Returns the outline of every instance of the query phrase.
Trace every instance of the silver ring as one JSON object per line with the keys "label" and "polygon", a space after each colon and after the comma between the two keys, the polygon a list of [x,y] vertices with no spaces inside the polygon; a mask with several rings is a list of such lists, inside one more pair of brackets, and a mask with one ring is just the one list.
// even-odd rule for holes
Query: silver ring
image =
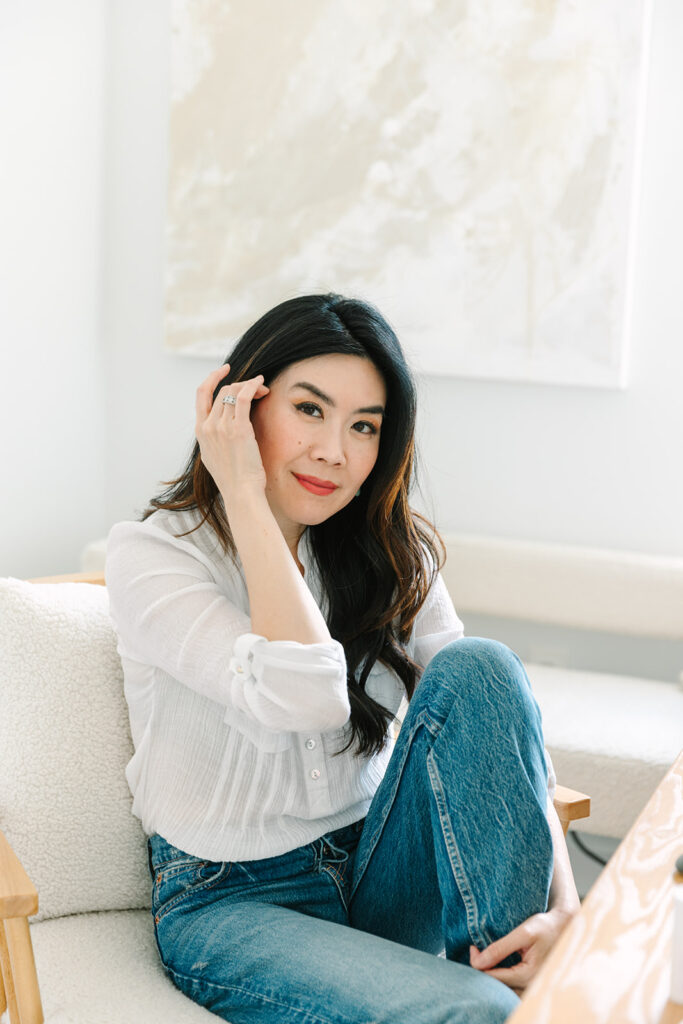
{"label": "silver ring", "polygon": [[235,396],[228,394],[230,395],[223,396],[222,403],[225,404],[236,405],[236,400]]}

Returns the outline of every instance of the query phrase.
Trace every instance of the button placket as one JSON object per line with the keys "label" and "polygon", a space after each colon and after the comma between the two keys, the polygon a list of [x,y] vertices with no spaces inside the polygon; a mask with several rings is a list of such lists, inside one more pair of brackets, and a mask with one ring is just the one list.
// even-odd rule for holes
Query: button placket
{"label": "button placket", "polygon": [[[315,765],[316,760],[318,760],[318,753],[313,756],[313,764],[311,764],[311,758],[306,757],[309,767],[308,773],[310,778],[314,781],[318,781],[321,777],[322,773],[320,768]],[[304,742],[304,746],[307,753],[310,752],[317,751],[318,745],[318,740],[313,736],[308,736]]]}
{"label": "button placket", "polygon": [[300,749],[308,802],[310,813],[316,816],[321,816],[331,813],[328,772],[325,757],[325,751],[322,734],[310,733],[300,735]]}

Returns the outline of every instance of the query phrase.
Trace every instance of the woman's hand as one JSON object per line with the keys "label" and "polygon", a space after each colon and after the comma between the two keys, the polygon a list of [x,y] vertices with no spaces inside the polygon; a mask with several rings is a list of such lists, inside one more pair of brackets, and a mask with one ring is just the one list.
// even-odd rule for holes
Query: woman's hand
{"label": "woman's hand", "polygon": [[[246,492],[265,493],[266,477],[257,442],[250,419],[251,402],[267,395],[270,389],[265,386],[262,375],[222,387],[214,403],[213,393],[230,368],[228,363],[210,374],[196,391],[196,421],[195,432],[200,448],[202,461],[214,480],[225,500],[232,496],[244,497]],[[228,395],[235,397],[235,404],[225,404],[222,399]]]}
{"label": "woman's hand", "polygon": [[[511,932],[491,944],[482,951],[478,951],[474,946],[470,946],[470,965],[478,970],[501,981],[519,993],[527,987],[564,929],[574,915],[572,911],[554,908],[544,913],[534,914]],[[516,951],[521,955],[521,961],[512,967],[500,968],[494,966]]]}

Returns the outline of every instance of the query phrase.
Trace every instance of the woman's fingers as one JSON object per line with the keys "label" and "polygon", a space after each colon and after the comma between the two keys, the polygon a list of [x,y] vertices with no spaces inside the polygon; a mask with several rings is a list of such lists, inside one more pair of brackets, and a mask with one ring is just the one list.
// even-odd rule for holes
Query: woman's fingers
{"label": "woman's fingers", "polygon": [[196,396],[196,407],[197,419],[204,418],[209,415],[213,404],[213,394],[220,381],[230,372],[230,364],[227,363],[213,371],[208,376],[197,389]]}
{"label": "woman's fingers", "polygon": [[477,950],[474,946],[470,946],[470,964],[480,970],[487,970],[494,967],[509,955],[520,950],[528,940],[528,934],[523,923],[506,935],[492,943],[482,951]]}
{"label": "woman's fingers", "polygon": [[[511,932],[491,944],[482,951],[477,951],[474,946],[470,946],[470,965],[516,990],[522,990],[527,986],[546,957],[564,927],[562,916],[551,911],[533,915]],[[501,967],[495,966],[515,951],[521,955],[521,962],[511,967]]]}
{"label": "woman's fingers", "polygon": [[[250,417],[250,411],[254,400],[265,396],[269,391],[263,381],[263,375],[250,379],[220,386],[210,411],[205,416],[198,412],[196,430],[202,461],[224,497],[244,493],[245,488],[257,489],[260,493],[265,488],[266,478],[260,452]],[[210,388],[214,378],[208,377],[205,385]]]}
{"label": "woman's fingers", "polygon": [[225,408],[222,398],[231,393],[235,398],[247,388],[246,392],[243,397],[243,402],[261,398],[269,393],[269,388],[264,385],[262,375],[245,381],[241,381],[222,387],[214,401],[214,395],[221,382],[228,374],[230,370],[230,364],[225,364],[210,373],[198,388],[196,394],[196,425],[198,429],[213,413],[214,417],[219,417]]}
{"label": "woman's fingers", "polygon": [[529,964],[523,962],[509,968],[496,968],[484,971],[486,975],[504,983],[510,988],[518,992],[523,991],[530,983],[533,977],[534,972],[532,968]]}
{"label": "woman's fingers", "polygon": [[[250,423],[250,418],[251,405],[254,400],[267,394],[269,389],[263,384],[263,375],[232,385],[228,385],[221,389],[216,401],[216,406],[224,413],[229,414],[235,423],[236,427],[243,427]],[[228,403],[223,400],[229,395],[235,399],[234,403]]]}

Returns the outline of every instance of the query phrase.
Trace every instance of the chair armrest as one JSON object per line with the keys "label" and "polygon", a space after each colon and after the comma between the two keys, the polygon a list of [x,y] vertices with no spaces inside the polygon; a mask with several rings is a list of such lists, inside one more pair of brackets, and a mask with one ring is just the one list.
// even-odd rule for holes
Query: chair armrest
{"label": "chair armrest", "polygon": [[589,817],[590,813],[590,797],[585,794],[573,790],[558,784],[555,789],[554,806],[566,836],[570,822]]}
{"label": "chair armrest", "polygon": [[4,834],[0,831],[0,1016],[8,1009],[10,1024],[43,1024],[44,1018],[28,921],[28,917],[38,911],[38,894]]}
{"label": "chair armrest", "polygon": [[105,585],[104,572],[82,572],[80,573],[67,574],[30,579],[26,582],[37,583],[49,583],[78,582]]}
{"label": "chair armrest", "polygon": [[3,833],[0,830],[0,920],[5,920],[11,918],[26,917],[36,914],[38,910],[38,893]]}

